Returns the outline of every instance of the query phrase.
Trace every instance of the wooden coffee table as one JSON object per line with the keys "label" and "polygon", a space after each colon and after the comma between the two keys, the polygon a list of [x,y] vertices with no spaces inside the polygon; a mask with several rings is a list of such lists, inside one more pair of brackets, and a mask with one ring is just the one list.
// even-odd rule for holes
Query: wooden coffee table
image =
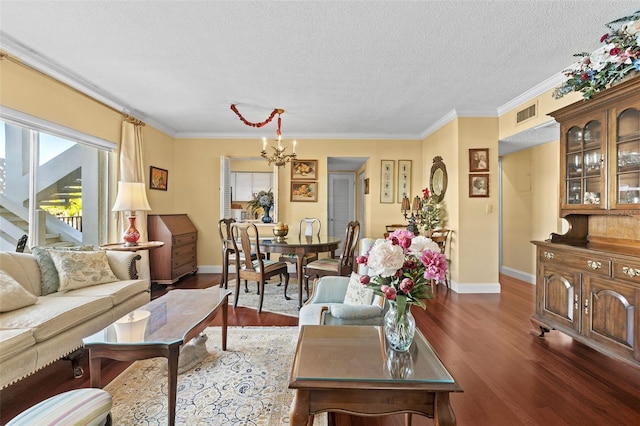
{"label": "wooden coffee table", "polygon": [[139,360],[156,357],[166,357],[168,361],[168,409],[169,425],[175,425],[175,417],[179,352],[180,346],[195,337],[207,327],[220,309],[222,310],[222,350],[226,350],[227,336],[228,298],[232,291],[216,287],[202,290],[195,289],[183,290],[175,289],[141,307],[134,312],[144,311],[149,312],[143,337],[124,337],[128,341],[123,341],[123,332],[113,324],[93,335],[83,339],[84,346],[88,349],[91,386],[101,388],[101,358],[108,358],[123,361]]}
{"label": "wooden coffee table", "polygon": [[462,392],[461,388],[449,373],[422,334],[417,329],[413,345],[407,353],[400,353],[387,349],[382,328],[373,326],[326,326],[308,325],[301,328],[290,380],[289,387],[296,390],[290,413],[291,426],[312,425],[314,415],[324,412],[338,412],[368,416],[377,416],[408,412],[407,419],[410,423],[411,412],[434,418],[434,425],[455,425],[456,421],[449,399],[450,392]]}

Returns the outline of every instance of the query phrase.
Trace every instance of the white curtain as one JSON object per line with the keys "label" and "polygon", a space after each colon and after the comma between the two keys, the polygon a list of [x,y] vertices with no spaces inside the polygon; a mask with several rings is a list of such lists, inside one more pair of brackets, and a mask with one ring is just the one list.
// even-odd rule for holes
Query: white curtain
{"label": "white curtain", "polygon": [[[143,138],[142,127],[145,125],[141,121],[128,117],[123,121],[119,156],[118,181],[137,182],[144,182],[146,188],[143,158]],[[144,242],[148,241],[147,225],[147,216],[146,212],[136,212],[135,228],[140,232],[140,241]],[[148,251],[143,250],[138,252],[143,259],[137,263],[138,274],[140,278],[150,279],[148,256]],[[117,219],[118,227],[121,236],[128,228],[129,224],[126,215],[127,212],[119,212]]]}

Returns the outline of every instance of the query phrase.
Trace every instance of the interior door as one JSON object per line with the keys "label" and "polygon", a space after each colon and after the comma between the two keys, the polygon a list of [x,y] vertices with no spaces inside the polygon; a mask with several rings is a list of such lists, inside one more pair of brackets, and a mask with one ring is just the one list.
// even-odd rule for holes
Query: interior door
{"label": "interior door", "polygon": [[328,173],[329,186],[328,191],[328,232],[330,236],[344,238],[345,233],[348,223],[356,218],[355,205],[355,173],[351,172],[332,172]]}

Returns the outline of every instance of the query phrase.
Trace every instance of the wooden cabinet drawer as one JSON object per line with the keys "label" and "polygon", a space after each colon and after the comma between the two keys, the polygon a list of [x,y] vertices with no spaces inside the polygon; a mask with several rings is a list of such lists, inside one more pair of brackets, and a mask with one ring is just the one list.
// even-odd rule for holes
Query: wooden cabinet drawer
{"label": "wooden cabinet drawer", "polygon": [[182,276],[189,273],[197,271],[196,261],[194,260],[195,261],[189,263],[173,269],[172,272],[172,278],[174,278]]}
{"label": "wooden cabinet drawer", "polygon": [[615,259],[613,263],[613,276],[615,279],[622,280],[629,283],[636,284],[640,287],[640,262],[636,262],[619,259]]}
{"label": "wooden cabinet drawer", "polygon": [[561,251],[551,250],[545,248],[539,250],[538,256],[540,262],[551,265],[560,265],[574,268],[581,272],[596,274],[604,276],[611,276],[611,260],[607,257],[589,254],[583,256]]}
{"label": "wooden cabinet drawer", "polygon": [[176,247],[174,247],[172,251],[172,258],[175,258],[180,257],[186,254],[195,254],[196,252],[196,243],[192,243],[187,245]]}
{"label": "wooden cabinet drawer", "polygon": [[172,268],[178,268],[182,266],[183,265],[191,263],[196,261],[196,256],[195,252],[190,252],[192,253],[184,253],[183,255],[175,257],[172,258]]}
{"label": "wooden cabinet drawer", "polygon": [[197,238],[197,234],[195,233],[188,233],[190,234],[177,235],[173,237],[173,246],[180,246],[196,242]]}

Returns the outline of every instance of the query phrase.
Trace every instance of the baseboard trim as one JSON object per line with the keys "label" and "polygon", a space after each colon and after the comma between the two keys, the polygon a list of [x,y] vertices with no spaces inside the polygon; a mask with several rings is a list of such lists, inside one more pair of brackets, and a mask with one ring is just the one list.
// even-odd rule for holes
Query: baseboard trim
{"label": "baseboard trim", "polygon": [[500,283],[465,283],[461,284],[456,282],[450,282],[452,290],[459,294],[498,294],[501,292],[501,288]]}
{"label": "baseboard trim", "polygon": [[511,268],[502,266],[500,270],[501,274],[507,275],[511,277],[530,284],[535,285],[536,279],[535,275],[531,274]]}

